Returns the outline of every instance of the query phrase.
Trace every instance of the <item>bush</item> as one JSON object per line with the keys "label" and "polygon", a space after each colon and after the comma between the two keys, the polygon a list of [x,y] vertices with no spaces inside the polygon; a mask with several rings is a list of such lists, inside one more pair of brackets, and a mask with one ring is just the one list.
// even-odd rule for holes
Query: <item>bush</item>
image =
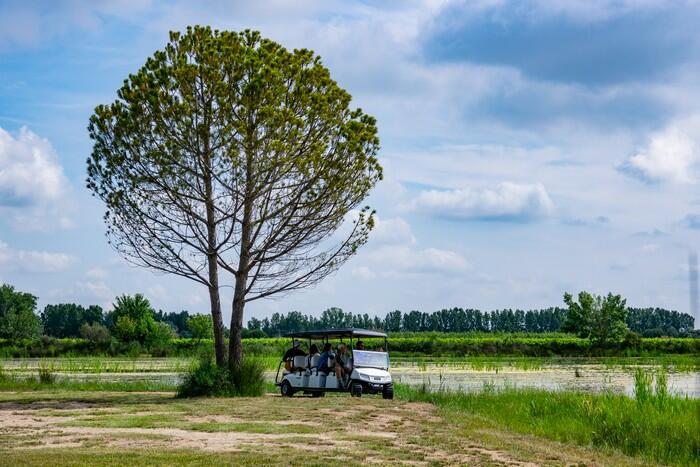
{"label": "bush", "polygon": [[146,337],[146,342],[149,349],[160,348],[167,347],[170,342],[176,337],[176,334],[172,327],[167,323],[163,322],[154,322],[150,329],[148,334]]}
{"label": "bush", "polygon": [[80,333],[81,337],[87,340],[95,346],[100,347],[107,346],[111,341],[111,335],[107,327],[98,323],[89,324],[85,323],[80,328]]}
{"label": "bush", "polygon": [[178,397],[194,397],[203,396],[226,397],[249,397],[262,396],[265,390],[264,369],[258,361],[246,359],[240,367],[232,372],[226,368],[218,367],[210,357],[200,361],[198,365],[186,374],[183,382],[178,389]]}
{"label": "bush", "polygon": [[243,339],[254,338],[266,338],[268,337],[266,333],[260,329],[245,329],[245,327],[242,331],[242,337]]}

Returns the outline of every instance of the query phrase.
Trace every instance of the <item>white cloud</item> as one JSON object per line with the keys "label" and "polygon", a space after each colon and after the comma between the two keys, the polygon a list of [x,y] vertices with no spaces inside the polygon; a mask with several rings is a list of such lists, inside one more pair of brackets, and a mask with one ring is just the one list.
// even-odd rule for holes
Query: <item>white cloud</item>
{"label": "white cloud", "polygon": [[463,256],[453,251],[434,248],[419,249],[403,245],[404,246],[388,246],[377,249],[370,254],[369,261],[373,266],[371,272],[381,271],[382,275],[399,275],[403,273],[436,273],[457,272],[467,270],[469,265]]}
{"label": "white cloud", "polygon": [[44,251],[24,250],[13,250],[5,243],[0,240],[0,270],[18,272],[41,273],[50,273],[63,271],[72,265],[77,259],[70,255],[62,253],[52,253]]}
{"label": "white cloud", "polygon": [[646,179],[653,181],[664,181],[678,183],[689,183],[694,180],[693,173],[694,166],[698,161],[698,148],[694,141],[683,131],[679,127],[671,126],[661,132],[653,134],[647,147],[627,160],[623,168],[628,169]]}
{"label": "white cloud", "polygon": [[403,218],[399,217],[386,219],[382,219],[378,216],[375,216],[375,226],[370,235],[370,241],[372,245],[387,244],[415,244],[416,240],[412,233],[410,225]]}
{"label": "white cloud", "polygon": [[108,271],[104,269],[99,267],[95,267],[87,271],[85,274],[88,277],[96,279],[104,279],[108,277],[109,275]]}
{"label": "white cloud", "polygon": [[508,182],[503,182],[492,188],[468,188],[442,191],[438,190],[422,191],[409,206],[413,209],[435,215],[461,219],[491,219],[514,220],[530,220],[547,216],[553,211],[553,204],[542,183],[532,184],[519,184]]}
{"label": "white cloud", "polygon": [[58,225],[63,228],[69,227],[73,224],[63,211],[65,200],[69,185],[52,147],[48,140],[41,138],[23,126],[15,137],[0,127],[0,208],[8,214],[15,226],[27,230],[40,228],[50,222],[52,226]]}
{"label": "white cloud", "polygon": [[159,284],[155,284],[155,285],[148,287],[146,291],[147,296],[160,301],[164,301],[168,296],[168,291],[163,285]]}
{"label": "white cloud", "polygon": [[370,280],[376,278],[376,274],[367,266],[362,266],[352,269],[351,274],[355,277],[357,277],[363,280]]}
{"label": "white cloud", "polygon": [[113,294],[109,286],[105,282],[101,281],[86,281],[82,282],[76,282],[76,289],[80,292],[95,298],[106,299],[112,298]]}

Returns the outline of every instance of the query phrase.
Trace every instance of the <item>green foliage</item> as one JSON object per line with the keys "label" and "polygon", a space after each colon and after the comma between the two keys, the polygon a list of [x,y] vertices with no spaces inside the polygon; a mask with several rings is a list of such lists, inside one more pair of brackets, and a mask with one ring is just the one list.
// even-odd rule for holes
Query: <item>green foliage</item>
{"label": "green foliage", "polygon": [[191,315],[185,310],[178,312],[171,312],[167,313],[160,310],[155,313],[156,321],[168,323],[173,328],[179,337],[184,338],[193,337],[187,327],[187,321]]}
{"label": "green foliage", "polygon": [[41,314],[41,321],[44,334],[49,336],[61,338],[70,337],[79,337],[80,333],[80,327],[84,324],[103,323],[103,311],[101,307],[93,305],[86,309],[80,305],[74,304],[59,304],[53,305],[51,304],[46,306]]}
{"label": "green foliage", "polygon": [[117,298],[112,315],[114,322],[114,333],[117,338],[125,342],[135,341],[142,344],[146,343],[150,333],[157,332],[154,316],[154,311],[151,306],[149,301],[141,294],[137,294],[133,296],[124,295]]}
{"label": "green foliage", "polygon": [[582,290],[578,296],[578,304],[569,293],[564,293],[564,301],[569,308],[567,316],[563,326],[564,331],[573,332],[584,338],[589,338],[600,344],[604,344],[609,341],[615,342],[621,340],[627,331],[625,320],[627,315],[626,300],[619,295],[613,295],[609,293],[606,297],[596,296]]}
{"label": "green foliage", "polygon": [[38,371],[39,381],[41,384],[48,385],[53,385],[56,381],[56,375],[52,372],[50,368],[45,366],[40,366]]}
{"label": "green foliage", "polygon": [[[684,355],[700,354],[700,338],[644,338],[636,345],[629,347],[624,342],[595,345],[588,339],[554,334],[513,335],[436,333],[425,335],[418,334],[389,336],[389,350],[392,357],[439,357],[460,358],[473,356],[574,357],[647,357],[669,355]],[[12,358],[25,357],[41,357],[75,355],[94,355],[96,351],[104,355],[124,355],[137,356],[144,351],[138,342],[113,342],[110,346],[97,349],[91,342],[85,339],[47,339],[0,340],[0,357]],[[278,359],[289,348],[290,342],[288,338],[248,338],[243,340],[245,354],[261,357]],[[164,348],[157,349],[160,356],[198,356],[211,349],[212,340],[174,339]],[[383,339],[375,342],[365,340],[370,349],[383,345]]]}
{"label": "green foliage", "polygon": [[80,336],[90,342],[97,347],[104,347],[111,343],[112,338],[108,328],[102,324],[96,323],[90,324],[84,323],[80,328]]}
{"label": "green foliage", "polygon": [[698,465],[700,461],[700,418],[700,400],[667,396],[663,404],[652,402],[653,397],[642,403],[622,395],[567,392],[552,392],[530,389],[517,389],[491,390],[479,393],[469,393],[442,391],[432,392],[424,388],[413,388],[401,385],[396,385],[396,397],[406,400],[430,402],[435,404],[455,421],[462,420],[466,423],[474,416],[485,417],[518,432],[542,436],[565,443],[615,450],[651,461],[675,465]]}
{"label": "green foliage", "polygon": [[15,291],[14,287],[4,283],[0,288],[0,338],[11,339],[21,339],[33,337],[39,334],[40,328],[39,318],[35,315],[36,305],[36,297],[28,293]]}
{"label": "green foliage", "polygon": [[186,374],[182,384],[178,389],[178,397],[185,397],[212,396],[219,397],[251,397],[263,395],[266,387],[264,372],[264,368],[258,361],[245,358],[241,365],[233,371],[216,365],[211,358],[205,358]]}
{"label": "green foliage", "polygon": [[169,344],[176,336],[176,334],[172,327],[167,323],[163,322],[154,322],[148,333],[146,340],[146,345],[152,355],[160,357],[166,356],[169,352]]}
{"label": "green foliage", "polygon": [[198,314],[188,318],[187,322],[187,326],[192,338],[199,340],[202,339],[209,339],[213,338],[213,321],[211,315]]}

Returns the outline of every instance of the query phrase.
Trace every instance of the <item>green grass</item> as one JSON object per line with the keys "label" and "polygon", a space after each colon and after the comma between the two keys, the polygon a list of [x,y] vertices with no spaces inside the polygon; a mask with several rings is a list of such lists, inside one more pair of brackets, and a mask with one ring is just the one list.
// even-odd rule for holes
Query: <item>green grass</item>
{"label": "green grass", "polygon": [[169,391],[174,391],[178,388],[171,384],[155,381],[82,381],[66,380],[42,381],[36,378],[21,378],[5,377],[0,380],[0,391],[38,391],[42,390],[59,391],[71,390],[78,391],[94,392],[105,391],[130,392]]}
{"label": "green grass", "polygon": [[621,395],[568,392],[551,392],[540,390],[510,388],[499,391],[489,388],[479,393],[462,393],[446,391],[431,392],[425,388],[396,387],[396,396],[406,400],[429,402],[438,406],[443,414],[466,424],[474,417],[491,421],[495,427],[504,427],[520,432],[544,437],[561,442],[612,450],[651,461],[677,465],[697,465],[700,460],[700,400],[673,397],[648,391],[645,398],[638,400]]}

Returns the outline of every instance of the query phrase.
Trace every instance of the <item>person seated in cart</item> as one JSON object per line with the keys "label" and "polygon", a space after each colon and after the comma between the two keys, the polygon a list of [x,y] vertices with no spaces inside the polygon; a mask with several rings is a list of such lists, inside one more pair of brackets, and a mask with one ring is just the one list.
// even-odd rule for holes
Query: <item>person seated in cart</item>
{"label": "person seated in cart", "polygon": [[342,343],[338,347],[338,353],[335,360],[335,374],[339,381],[344,381],[346,378],[352,371],[352,365],[350,356],[346,345]]}
{"label": "person seated in cart", "polygon": [[292,348],[288,349],[284,355],[283,359],[285,363],[285,369],[290,372],[296,371],[300,368],[295,368],[293,363],[294,357],[299,356],[306,356],[306,352],[305,352],[300,348],[301,342],[294,339]]}
{"label": "person seated in cart", "polygon": [[335,356],[332,351],[332,347],[330,343],[325,343],[323,348],[323,352],[321,353],[320,358],[318,362],[318,370],[326,374],[327,374],[333,370],[333,367],[329,366],[329,360],[334,360]]}
{"label": "person seated in cart", "polygon": [[356,342],[355,349],[358,350],[364,351],[365,349],[364,342],[360,340],[359,340]]}
{"label": "person seated in cart", "polygon": [[312,344],[309,348],[309,353],[306,360],[306,365],[307,369],[311,369],[312,367],[312,362],[314,357],[320,357],[320,355],[318,347],[316,344]]}

